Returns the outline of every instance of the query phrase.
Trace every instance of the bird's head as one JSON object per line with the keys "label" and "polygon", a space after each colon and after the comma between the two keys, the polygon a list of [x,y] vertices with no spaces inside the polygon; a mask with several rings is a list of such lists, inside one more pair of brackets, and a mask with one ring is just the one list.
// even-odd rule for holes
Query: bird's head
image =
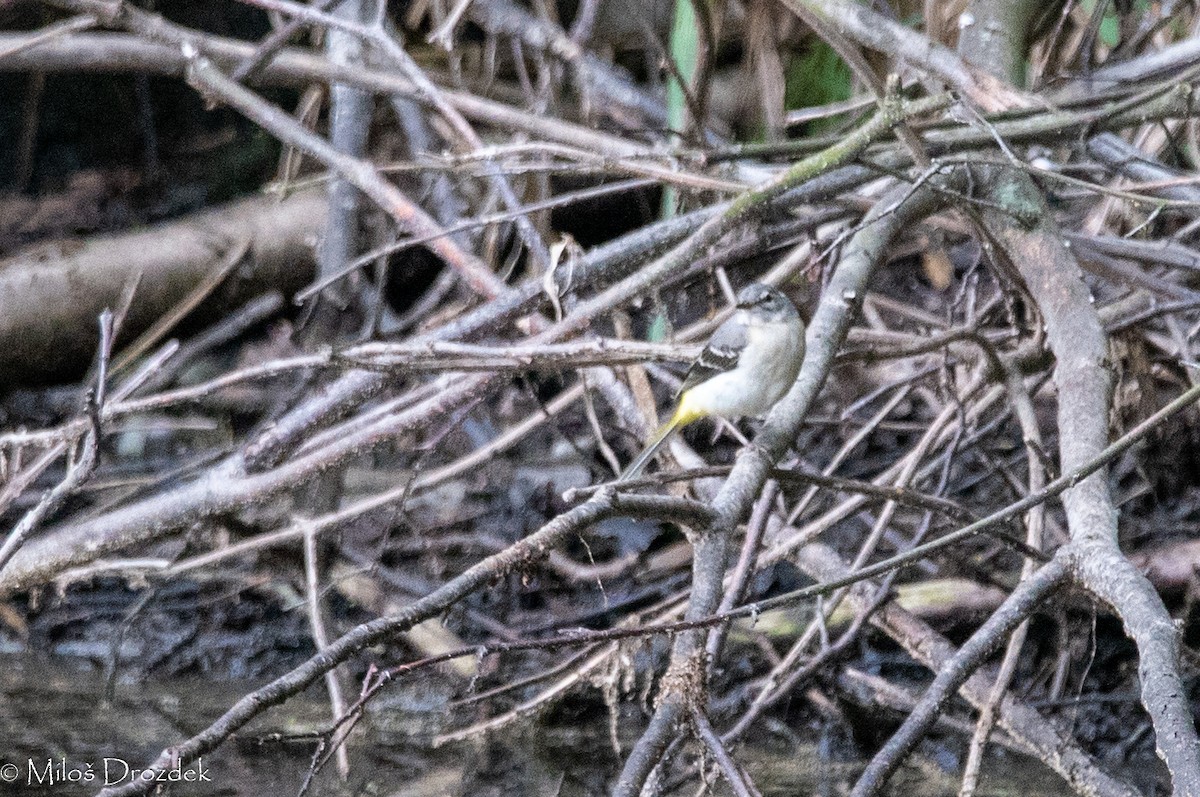
{"label": "bird's head", "polygon": [[797,317],[798,313],[793,303],[780,291],[772,287],[759,283],[750,283],[741,289],[737,295],[737,308],[746,311],[765,320],[784,320]]}

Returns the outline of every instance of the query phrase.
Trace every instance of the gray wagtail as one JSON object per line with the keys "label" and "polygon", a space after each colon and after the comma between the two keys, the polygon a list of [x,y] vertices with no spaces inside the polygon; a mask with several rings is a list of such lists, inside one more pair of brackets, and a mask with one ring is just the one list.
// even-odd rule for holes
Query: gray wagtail
{"label": "gray wagtail", "polygon": [[677,396],[678,403],[670,419],[657,430],[637,458],[617,478],[618,483],[637,477],[675,429],[702,418],[714,416],[725,418],[763,415],[790,389],[798,374],[805,352],[804,324],[794,304],[780,290],[758,283],[751,283],[738,292],[735,312],[715,332],[699,356],[692,362]]}

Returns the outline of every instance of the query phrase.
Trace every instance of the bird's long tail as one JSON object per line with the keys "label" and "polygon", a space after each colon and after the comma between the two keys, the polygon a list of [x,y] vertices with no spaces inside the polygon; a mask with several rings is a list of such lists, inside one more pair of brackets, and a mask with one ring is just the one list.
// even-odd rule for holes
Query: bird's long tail
{"label": "bird's long tail", "polygon": [[680,424],[676,416],[659,427],[641,452],[619,476],[616,481],[623,482],[637,478],[663,445],[667,442],[670,436]]}
{"label": "bird's long tail", "polygon": [[701,417],[703,413],[699,413],[690,408],[686,395],[670,419],[658,428],[641,452],[617,478],[618,483],[631,480],[639,476],[646,466],[670,437],[676,429]]}

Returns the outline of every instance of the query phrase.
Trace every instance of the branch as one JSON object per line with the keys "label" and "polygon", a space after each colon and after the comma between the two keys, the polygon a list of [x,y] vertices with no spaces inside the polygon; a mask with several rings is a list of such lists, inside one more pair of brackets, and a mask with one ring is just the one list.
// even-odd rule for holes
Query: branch
{"label": "branch", "polygon": [[[428,595],[409,605],[399,614],[360,625],[290,672],[243,697],[211,725],[184,742],[165,749],[146,771],[161,772],[190,763],[216,747],[258,715],[302,691],[333,668],[366,647],[442,613],[466,596],[514,570],[544,558],[553,547],[603,519],[616,516],[668,518],[674,522],[701,524],[709,522],[710,511],[701,506],[672,499],[620,496],[609,490],[557,517],[530,535],[499,553],[482,560]],[[120,787],[101,790],[100,797],[129,797],[148,794],[156,787],[154,778],[147,776]]]}
{"label": "branch", "polygon": [[[983,221],[1024,278],[1044,317],[1049,344],[1058,362],[1053,376],[1057,388],[1060,467],[1071,471],[1103,450],[1107,444],[1112,378],[1106,337],[1077,265],[1035,187],[1023,173],[1005,169],[990,177],[991,195],[1004,207],[984,209]],[[1172,774],[1174,795],[1200,795],[1200,742],[1179,668],[1178,632],[1159,596],[1144,576],[1134,568],[1118,547],[1117,517],[1104,471],[1085,478],[1063,496],[1071,539],[1067,555],[1076,581],[1113,608],[1138,646],[1142,679],[1142,701],[1154,725],[1159,754]]]}
{"label": "branch", "polygon": [[850,39],[937,76],[985,111],[996,111],[1033,105],[1030,98],[989,74],[965,62],[953,51],[890,19],[872,11],[868,7],[846,0],[781,0],[789,8],[801,6],[807,11],[818,15]]}
{"label": "branch", "polygon": [[288,114],[273,106],[220,72],[213,63],[185,44],[185,54],[190,60],[184,75],[189,83],[210,99],[226,103],[286,143],[307,153],[330,168],[373,200],[406,232],[429,237],[426,246],[452,268],[458,271],[475,292],[487,297],[493,297],[508,290],[504,284],[482,260],[461,248],[427,213],[381,176],[373,164],[339,151],[322,138],[310,131]]}
{"label": "branch", "polygon": [[[822,297],[807,332],[807,353],[795,386],[773,409],[757,439],[743,453],[713,502],[719,520],[695,540],[693,588],[686,617],[690,619],[710,615],[719,603],[728,545],[737,525],[756,498],[772,468],[791,444],[826,377],[876,268],[882,263],[887,245],[903,227],[926,214],[937,204],[937,195],[928,185],[915,189],[904,185],[884,195],[863,223],[862,229],[851,241]],[[617,797],[632,797],[638,793],[666,747],[673,728],[687,707],[679,700],[669,697],[659,702],[653,719],[627,760],[614,792]],[[703,634],[689,633],[679,635],[672,653],[673,662],[687,661],[703,644]],[[936,184],[953,185],[966,176],[960,173],[932,178]]]}
{"label": "branch", "polygon": [[876,754],[854,787],[850,797],[864,797],[876,793],[886,779],[900,766],[905,756],[928,730],[953,694],[1003,641],[1004,637],[1029,617],[1049,594],[1063,583],[1068,573],[1066,557],[1057,557],[1021,584],[939,671],[934,681],[901,727]]}
{"label": "branch", "polygon": [[252,198],[214,207],[178,220],[138,230],[44,243],[21,250],[0,262],[0,384],[78,377],[92,355],[89,345],[95,318],[106,306],[116,306],[123,286],[141,274],[140,288],[122,326],[126,334],[139,334],[185,297],[211,273],[215,264],[239,242],[249,241],[249,253],[235,279],[226,281],[217,293],[213,312],[222,313],[272,288],[291,293],[311,278],[314,258],[310,232],[323,223],[327,203],[318,191],[303,191],[281,202],[272,198]]}

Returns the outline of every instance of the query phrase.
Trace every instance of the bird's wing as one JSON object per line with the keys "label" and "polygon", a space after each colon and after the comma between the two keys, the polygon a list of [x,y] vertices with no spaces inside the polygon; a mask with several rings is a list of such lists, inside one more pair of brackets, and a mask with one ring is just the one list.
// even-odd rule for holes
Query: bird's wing
{"label": "bird's wing", "polygon": [[681,395],[686,391],[718,374],[732,370],[737,366],[740,355],[747,344],[746,326],[731,317],[718,328],[700,354],[691,364],[677,395]]}

